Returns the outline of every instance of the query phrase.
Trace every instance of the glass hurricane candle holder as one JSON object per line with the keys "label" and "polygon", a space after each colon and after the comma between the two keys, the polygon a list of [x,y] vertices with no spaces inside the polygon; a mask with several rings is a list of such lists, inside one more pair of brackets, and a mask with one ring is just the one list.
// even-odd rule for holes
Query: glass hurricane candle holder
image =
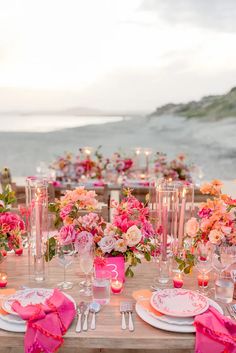
{"label": "glass hurricane candle holder", "polygon": [[208,287],[209,281],[209,276],[205,274],[199,274],[197,278],[198,282],[198,284],[199,288],[204,289]]}
{"label": "glass hurricane candle holder", "polygon": [[182,288],[184,283],[183,280],[183,278],[182,273],[178,273],[174,276],[173,280],[173,284],[174,288]]}
{"label": "glass hurricane candle holder", "polygon": [[0,288],[3,288],[7,286],[7,274],[3,272],[1,272],[0,275]]}
{"label": "glass hurricane candle holder", "polygon": [[123,281],[121,281],[117,279],[116,280],[112,280],[111,283],[111,290],[113,294],[120,294],[122,291],[124,286]]}

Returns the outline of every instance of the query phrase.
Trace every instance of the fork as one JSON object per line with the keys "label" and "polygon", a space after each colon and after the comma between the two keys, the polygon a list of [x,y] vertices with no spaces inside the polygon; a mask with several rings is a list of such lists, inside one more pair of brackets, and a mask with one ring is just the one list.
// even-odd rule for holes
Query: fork
{"label": "fork", "polygon": [[231,317],[235,320],[236,320],[236,308],[234,308],[233,304],[232,306],[228,304],[227,306],[226,304],[226,307]]}
{"label": "fork", "polygon": [[121,326],[122,330],[125,330],[127,327],[125,318],[125,314],[127,311],[127,302],[120,302],[120,312],[122,316],[122,321]]}
{"label": "fork", "polygon": [[84,302],[80,302],[77,308],[78,320],[77,322],[75,331],[77,332],[81,332],[81,324],[83,313],[85,308],[85,304]]}
{"label": "fork", "polygon": [[128,312],[129,318],[129,330],[130,332],[134,331],[134,327],[132,315],[133,309],[133,303],[131,302],[127,302],[127,307],[126,311]]}

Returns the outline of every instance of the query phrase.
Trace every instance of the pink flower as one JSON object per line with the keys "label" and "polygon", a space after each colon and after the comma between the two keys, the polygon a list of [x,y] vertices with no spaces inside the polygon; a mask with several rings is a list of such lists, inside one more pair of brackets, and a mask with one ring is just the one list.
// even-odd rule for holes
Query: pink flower
{"label": "pink flower", "polygon": [[67,204],[69,205],[66,205],[62,208],[60,212],[60,216],[62,219],[63,220],[69,215],[72,210],[73,205],[71,204]]}
{"label": "pink flower", "polygon": [[115,244],[114,249],[114,250],[122,253],[126,252],[127,248],[127,245],[125,240],[123,239],[118,239]]}
{"label": "pink flower", "polygon": [[142,234],[140,230],[136,225],[133,225],[133,226],[129,228],[124,236],[123,236],[126,241],[126,242],[129,247],[133,247],[137,245],[141,241],[142,237]]}
{"label": "pink flower", "polygon": [[115,249],[114,248],[116,243],[116,239],[112,236],[106,236],[102,238],[98,244],[99,245],[101,249],[104,254],[106,253],[110,253],[110,252]]}
{"label": "pink flower", "polygon": [[209,241],[213,244],[219,245],[224,238],[224,235],[219,231],[215,229],[213,229],[209,234]]}
{"label": "pink flower", "polygon": [[61,245],[68,245],[74,242],[76,237],[76,232],[73,225],[65,225],[67,226],[63,226],[60,230],[58,238]]}
{"label": "pink flower", "polygon": [[186,223],[185,228],[185,230],[188,236],[193,237],[195,237],[199,229],[199,225],[197,219],[193,217]]}

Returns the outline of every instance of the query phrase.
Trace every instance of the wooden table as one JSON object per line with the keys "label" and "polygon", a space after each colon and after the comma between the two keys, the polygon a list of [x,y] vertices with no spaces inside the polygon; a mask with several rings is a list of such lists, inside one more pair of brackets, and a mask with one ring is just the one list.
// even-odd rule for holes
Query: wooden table
{"label": "wooden table", "polygon": [[[147,350],[155,350],[155,352],[188,352],[194,350],[195,334],[184,334],[168,332],[156,329],[142,321],[134,311],[133,315],[135,326],[135,332],[121,331],[121,315],[119,311],[119,304],[122,299],[132,299],[132,292],[139,289],[150,288],[155,274],[155,263],[145,263],[135,268],[135,277],[126,279],[125,288],[121,295],[112,295],[110,304],[103,307],[101,311],[97,316],[97,327],[95,331],[88,330],[87,332],[75,333],[75,319],[65,337],[65,342],[59,352],[78,352],[81,350],[84,352],[92,352],[96,349],[102,349],[102,351],[113,351],[118,349],[127,352],[131,349],[139,350],[143,352]],[[18,288],[22,285],[33,287],[41,287],[54,288],[58,282],[62,280],[62,269],[58,264],[57,259],[54,259],[47,268],[49,275],[45,282],[38,284],[33,281],[29,281],[28,272],[27,256],[25,255],[18,257],[10,253],[7,259],[0,265],[2,271],[6,271],[8,275],[8,288]],[[8,332],[0,330],[0,352],[16,352],[18,353],[23,352],[23,334]],[[78,261],[76,258],[74,263],[68,271],[68,279],[74,281],[74,287],[68,291],[78,303],[82,298],[79,294],[79,282],[82,278],[78,270]],[[190,276],[185,278],[185,287],[192,288],[196,288],[196,277]]]}

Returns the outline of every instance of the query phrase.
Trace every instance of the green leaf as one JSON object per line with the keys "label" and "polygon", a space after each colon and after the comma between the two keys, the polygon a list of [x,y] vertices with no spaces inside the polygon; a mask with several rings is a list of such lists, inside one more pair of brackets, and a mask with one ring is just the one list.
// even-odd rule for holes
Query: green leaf
{"label": "green leaf", "polygon": [[146,252],[145,251],[144,256],[147,261],[150,261],[151,260],[151,256],[150,253]]}
{"label": "green leaf", "polygon": [[48,262],[52,260],[52,259],[56,254],[56,239],[53,237],[52,237],[47,241],[46,245],[46,249],[45,258],[46,262]]}

